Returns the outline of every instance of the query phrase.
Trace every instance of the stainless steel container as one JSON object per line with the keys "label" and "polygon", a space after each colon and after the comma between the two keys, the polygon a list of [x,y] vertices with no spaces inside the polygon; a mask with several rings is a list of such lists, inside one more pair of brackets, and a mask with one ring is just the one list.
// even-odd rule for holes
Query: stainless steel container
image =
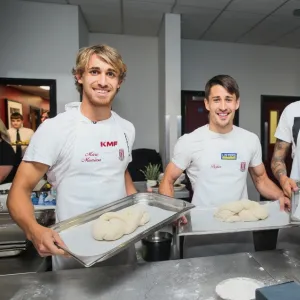
{"label": "stainless steel container", "polygon": [[300,180],[296,180],[296,182],[298,189],[297,191],[292,193],[291,205],[290,218],[290,222],[293,224],[300,224],[300,208],[299,204],[300,190]]}
{"label": "stainless steel container", "polygon": [[142,239],[142,246],[143,244],[142,253],[143,259],[146,261],[160,261],[169,260],[171,254],[172,234],[165,232],[158,231],[153,234],[146,237],[146,238]]}

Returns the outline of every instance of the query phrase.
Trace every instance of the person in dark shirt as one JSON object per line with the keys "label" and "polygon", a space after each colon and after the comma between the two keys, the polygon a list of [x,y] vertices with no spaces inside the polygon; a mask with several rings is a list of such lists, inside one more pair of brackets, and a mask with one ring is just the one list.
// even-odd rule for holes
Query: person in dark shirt
{"label": "person in dark shirt", "polygon": [[6,127],[0,118],[0,184],[9,183],[7,182],[12,182],[14,175],[12,171],[13,168],[15,164],[15,153],[11,145],[10,144],[10,140]]}

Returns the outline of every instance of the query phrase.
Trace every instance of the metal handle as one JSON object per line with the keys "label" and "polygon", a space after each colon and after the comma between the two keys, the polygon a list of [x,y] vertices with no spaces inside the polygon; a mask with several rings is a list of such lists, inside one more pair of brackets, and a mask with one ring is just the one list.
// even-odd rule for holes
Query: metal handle
{"label": "metal handle", "polygon": [[268,157],[268,126],[269,128],[268,122],[265,122],[264,125],[264,160],[267,161]]}

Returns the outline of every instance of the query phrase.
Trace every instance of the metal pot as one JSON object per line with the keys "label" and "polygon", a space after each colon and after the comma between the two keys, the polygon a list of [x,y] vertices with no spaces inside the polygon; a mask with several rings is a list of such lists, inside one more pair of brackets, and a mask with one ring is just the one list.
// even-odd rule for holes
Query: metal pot
{"label": "metal pot", "polygon": [[143,239],[142,240],[142,246],[143,244],[142,253],[143,259],[146,261],[158,261],[169,260],[170,258],[171,251],[172,237],[173,237],[171,233],[165,232],[155,232],[154,234],[150,235]]}

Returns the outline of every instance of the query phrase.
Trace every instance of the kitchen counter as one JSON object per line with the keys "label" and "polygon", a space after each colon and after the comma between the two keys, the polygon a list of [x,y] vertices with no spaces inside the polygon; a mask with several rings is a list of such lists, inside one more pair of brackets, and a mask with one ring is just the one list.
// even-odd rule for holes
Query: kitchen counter
{"label": "kitchen counter", "polygon": [[1,300],[27,300],[31,299],[64,300],[75,299],[85,300],[101,299],[120,300],[163,299],[216,300],[215,287],[219,282],[232,277],[250,277],[261,281],[266,285],[276,284],[276,280],[248,253],[230,255],[167,261],[133,266],[93,268],[40,273],[36,274],[26,274],[0,277]]}

